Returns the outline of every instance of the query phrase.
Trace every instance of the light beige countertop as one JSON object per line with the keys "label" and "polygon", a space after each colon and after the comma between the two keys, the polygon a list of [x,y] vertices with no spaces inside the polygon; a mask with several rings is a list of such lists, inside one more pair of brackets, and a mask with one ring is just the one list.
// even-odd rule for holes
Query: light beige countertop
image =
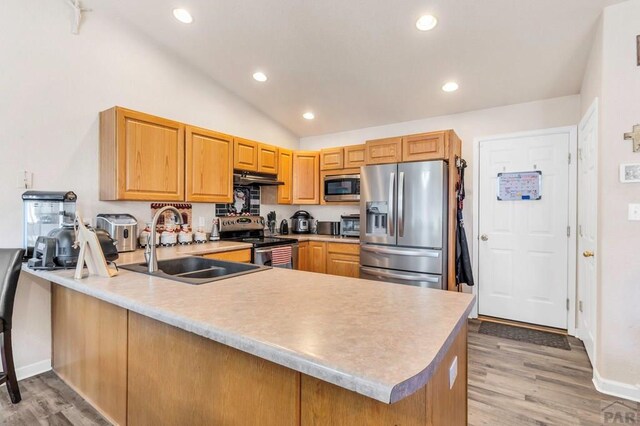
{"label": "light beige countertop", "polygon": [[[275,268],[201,285],[191,285],[121,269],[118,275],[110,279],[92,276],[79,280],[73,278],[74,270],[34,272],[23,266],[24,271],[63,286],[238,349],[262,358],[386,403],[398,401],[420,389],[428,382],[466,320],[474,300],[472,295],[403,285]],[[170,257],[169,250],[159,249],[158,253],[164,258]],[[178,256],[185,254],[181,246],[174,249]],[[237,247],[223,244],[219,248]],[[201,248],[209,252],[213,246]]]}
{"label": "light beige countertop", "polygon": [[286,235],[274,234],[273,236],[275,237],[296,239],[301,242],[306,241],[313,241],[332,242],[341,243],[360,244],[360,241],[358,237],[347,237],[327,235],[309,234],[291,234]]}
{"label": "light beige countertop", "polygon": [[[216,242],[208,242],[199,244],[179,245],[168,247],[157,247],[156,252],[159,260],[164,260],[187,256],[193,256],[214,253],[246,249],[251,249],[253,245],[249,243],[226,241],[218,241]],[[139,249],[135,251],[120,253],[118,258],[115,264],[122,265],[145,262],[144,253],[144,249]]]}

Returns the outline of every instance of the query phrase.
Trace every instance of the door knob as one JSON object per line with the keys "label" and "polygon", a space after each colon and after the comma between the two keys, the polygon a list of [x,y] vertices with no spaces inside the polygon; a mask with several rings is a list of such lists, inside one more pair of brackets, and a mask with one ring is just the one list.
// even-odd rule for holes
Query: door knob
{"label": "door knob", "polygon": [[594,252],[587,250],[588,251],[584,251],[583,254],[584,257],[594,257]]}
{"label": "door knob", "polygon": [[486,241],[488,240],[488,236],[486,234],[482,234],[484,235],[480,235],[482,236],[480,237],[482,241]]}

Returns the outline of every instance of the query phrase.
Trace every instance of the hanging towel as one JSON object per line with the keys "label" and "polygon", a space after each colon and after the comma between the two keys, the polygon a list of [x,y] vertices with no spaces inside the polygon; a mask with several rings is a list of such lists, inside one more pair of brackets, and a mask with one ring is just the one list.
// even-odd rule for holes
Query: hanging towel
{"label": "hanging towel", "polygon": [[460,284],[463,283],[469,286],[474,286],[471,261],[468,248],[468,244],[464,227],[463,210],[463,202],[465,198],[464,177],[464,171],[467,166],[466,160],[459,159],[458,171],[460,178],[460,182],[458,187],[457,200],[457,224],[456,247],[456,282],[460,291]]}
{"label": "hanging towel", "polygon": [[277,247],[272,250],[272,267],[278,267],[292,269],[292,246],[284,246],[282,247]]}

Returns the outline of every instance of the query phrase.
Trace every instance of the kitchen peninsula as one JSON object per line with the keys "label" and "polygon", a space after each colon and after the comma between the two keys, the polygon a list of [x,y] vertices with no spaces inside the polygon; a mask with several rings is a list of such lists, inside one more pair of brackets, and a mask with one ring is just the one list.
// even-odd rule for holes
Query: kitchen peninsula
{"label": "kitchen peninsula", "polygon": [[466,321],[473,299],[471,295],[276,268],[197,286],[123,270],[115,278],[90,277],[74,281],[72,271],[24,271],[52,282],[53,371],[116,424],[143,424],[365,424],[466,425]]}

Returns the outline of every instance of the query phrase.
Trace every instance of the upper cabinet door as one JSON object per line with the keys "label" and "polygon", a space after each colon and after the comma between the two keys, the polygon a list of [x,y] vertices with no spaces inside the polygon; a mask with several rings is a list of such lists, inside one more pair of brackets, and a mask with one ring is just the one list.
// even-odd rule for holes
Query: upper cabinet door
{"label": "upper cabinet door", "polygon": [[258,143],[258,171],[265,173],[278,174],[278,149],[277,147],[261,143]]}
{"label": "upper cabinet door", "polygon": [[344,155],[343,148],[334,148],[322,149],[320,152],[320,170],[335,170],[344,168]]}
{"label": "upper cabinet door", "polygon": [[293,204],[319,204],[320,198],[320,185],[319,180],[320,176],[319,167],[319,153],[307,151],[294,151],[293,156]]}
{"label": "upper cabinet door", "polygon": [[344,168],[358,168],[362,166],[366,165],[365,150],[365,144],[349,146],[344,147]]}
{"label": "upper cabinet door", "polygon": [[442,131],[420,134],[406,136],[402,138],[402,161],[406,162],[444,159],[446,156],[446,132]]}
{"label": "upper cabinet door", "polygon": [[186,201],[195,202],[233,202],[233,137],[228,135],[186,125]]}
{"label": "upper cabinet door", "polygon": [[258,142],[240,138],[234,138],[234,169],[250,171],[258,171]]}
{"label": "upper cabinet door", "polygon": [[100,113],[100,200],[184,201],[184,124],[118,107]]}
{"label": "upper cabinet door", "polygon": [[278,170],[278,180],[284,182],[284,185],[279,185],[277,188],[277,200],[278,204],[293,204],[293,198],[292,176],[293,172],[293,152],[290,150],[281,148],[279,149]]}
{"label": "upper cabinet door", "polygon": [[369,165],[391,163],[397,163],[402,161],[402,137],[396,137],[390,138],[369,141],[366,142],[366,164]]}

